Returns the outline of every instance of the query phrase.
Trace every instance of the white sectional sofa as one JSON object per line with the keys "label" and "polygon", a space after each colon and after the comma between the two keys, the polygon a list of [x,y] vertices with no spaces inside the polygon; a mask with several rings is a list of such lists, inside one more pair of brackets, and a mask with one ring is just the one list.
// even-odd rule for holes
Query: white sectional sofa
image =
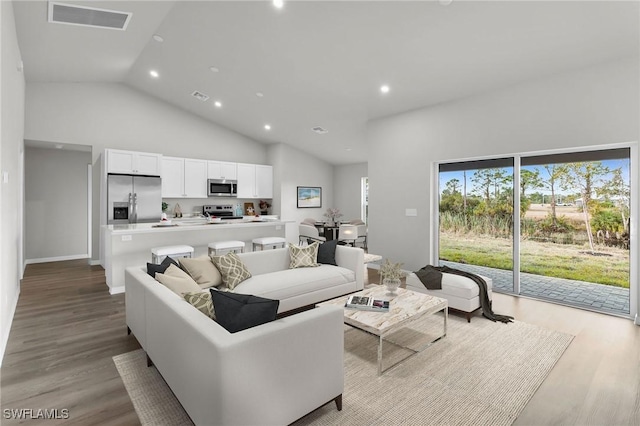
{"label": "white sectional sofa", "polygon": [[[344,385],[343,358],[343,309],[326,307],[311,309],[232,334],[147,274],[144,268],[132,267],[125,270],[127,325],[196,425],[248,425],[289,424],[333,399],[340,410]],[[325,265],[312,268],[288,269],[289,248],[239,254],[253,276],[235,288],[233,292],[256,295],[280,300],[280,313],[363,289],[363,250],[339,245],[336,250],[337,266]]]}

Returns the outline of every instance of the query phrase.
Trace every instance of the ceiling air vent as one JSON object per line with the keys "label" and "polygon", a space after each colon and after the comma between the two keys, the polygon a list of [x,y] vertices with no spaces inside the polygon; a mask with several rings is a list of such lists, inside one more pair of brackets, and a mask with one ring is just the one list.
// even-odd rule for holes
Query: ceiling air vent
{"label": "ceiling air vent", "polygon": [[191,95],[197,99],[203,102],[206,102],[209,98],[209,96],[205,94],[198,91],[194,91]]}
{"label": "ceiling air vent", "polygon": [[329,131],[319,126],[317,126],[312,128],[312,131],[319,134],[325,134]]}
{"label": "ceiling air vent", "polygon": [[102,28],[118,30],[126,30],[128,24],[133,13],[102,9],[91,7],[74,5],[55,2],[49,2],[48,15],[48,22],[55,23]]}

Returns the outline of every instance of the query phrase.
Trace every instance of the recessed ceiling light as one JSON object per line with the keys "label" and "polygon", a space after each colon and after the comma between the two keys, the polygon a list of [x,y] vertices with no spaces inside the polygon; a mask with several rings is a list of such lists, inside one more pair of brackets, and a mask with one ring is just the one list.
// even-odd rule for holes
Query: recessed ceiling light
{"label": "recessed ceiling light", "polygon": [[159,73],[157,71],[153,70],[152,69],[149,73],[151,77],[155,78],[159,77]]}
{"label": "recessed ceiling light", "polygon": [[256,96],[261,98],[265,96],[264,95],[262,92],[256,92]]}
{"label": "recessed ceiling light", "polygon": [[387,85],[382,85],[380,88],[381,93],[385,94],[389,92],[390,91],[390,87]]}
{"label": "recessed ceiling light", "polygon": [[61,149],[63,148],[63,144],[56,144],[55,147],[57,149]]}
{"label": "recessed ceiling light", "polygon": [[153,34],[153,39],[158,42],[162,42],[164,41],[163,37],[157,34],[155,34],[154,36]]}
{"label": "recessed ceiling light", "polygon": [[215,107],[220,108],[222,107],[222,103],[219,101],[215,101],[214,104]]}
{"label": "recessed ceiling light", "polygon": [[273,0],[273,6],[279,9],[282,9],[284,5],[284,0]]}
{"label": "recessed ceiling light", "polygon": [[271,125],[267,124],[265,124],[264,127],[264,129],[268,131],[271,130]]}
{"label": "recessed ceiling light", "polygon": [[211,69],[209,70],[215,73],[218,73],[219,72],[219,68],[215,67],[216,66],[212,66],[208,69]]}

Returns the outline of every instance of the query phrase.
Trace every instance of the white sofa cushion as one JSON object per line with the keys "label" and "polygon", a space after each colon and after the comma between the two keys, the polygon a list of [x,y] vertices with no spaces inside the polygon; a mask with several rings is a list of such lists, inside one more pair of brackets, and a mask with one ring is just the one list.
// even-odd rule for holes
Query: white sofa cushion
{"label": "white sofa cushion", "polygon": [[355,281],[355,273],[350,269],[328,265],[321,265],[314,268],[304,268],[288,269],[276,272],[273,272],[251,277],[236,286],[233,291],[236,293],[251,294],[273,299],[281,300],[344,284]]}
{"label": "white sofa cushion", "polygon": [[[444,273],[442,276],[442,290],[444,293],[463,298],[468,299],[479,296],[479,287],[475,282],[468,278],[453,274]],[[492,291],[492,280],[486,277],[481,276],[487,284],[487,290]]]}

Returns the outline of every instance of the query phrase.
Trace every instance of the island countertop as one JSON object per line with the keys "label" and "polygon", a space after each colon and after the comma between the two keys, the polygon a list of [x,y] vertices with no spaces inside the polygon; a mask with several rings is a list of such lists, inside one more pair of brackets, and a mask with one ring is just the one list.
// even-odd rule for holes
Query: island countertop
{"label": "island countertop", "polygon": [[105,269],[106,281],[111,294],[125,292],[124,271],[129,266],[145,267],[147,262],[151,262],[151,249],[155,247],[182,245],[188,245],[194,248],[193,257],[207,255],[209,243],[220,241],[237,240],[245,242],[245,251],[252,251],[252,239],[260,237],[285,237],[286,231],[286,224],[293,222],[274,219],[255,221],[248,218],[225,220],[218,223],[208,223],[205,219],[199,220],[191,219],[171,221],[173,226],[160,226],[156,223],[128,224],[120,225],[103,225],[101,236],[104,243],[103,264]]}
{"label": "island countertop", "polygon": [[173,219],[170,226],[161,226],[157,223],[121,224],[123,225],[105,225],[103,226],[107,232],[114,235],[127,234],[167,232],[171,232],[194,231],[192,230],[203,231],[208,228],[233,229],[239,229],[249,227],[268,227],[276,225],[283,225],[290,222],[273,219],[267,219],[259,221],[250,219],[237,219],[225,220],[210,223],[205,219],[193,219],[177,220]]}

